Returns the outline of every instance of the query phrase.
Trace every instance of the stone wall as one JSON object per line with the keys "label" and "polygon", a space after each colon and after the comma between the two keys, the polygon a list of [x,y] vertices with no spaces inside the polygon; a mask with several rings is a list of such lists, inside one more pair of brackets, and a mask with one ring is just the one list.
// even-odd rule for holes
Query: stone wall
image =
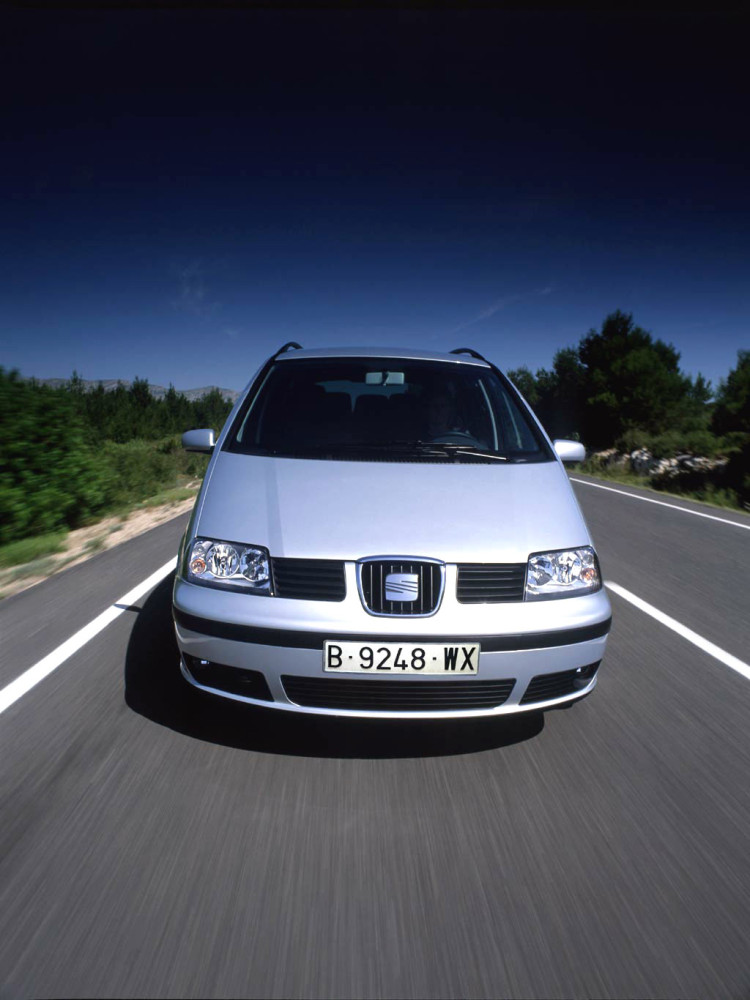
{"label": "stone wall", "polygon": [[646,449],[638,449],[628,453],[622,453],[613,448],[590,454],[589,460],[593,468],[610,469],[634,473],[648,479],[650,485],[674,492],[688,491],[704,488],[709,485],[719,488],[725,488],[726,469],[728,462],[728,458],[710,458],[688,454],[680,454],[673,457],[657,459]]}

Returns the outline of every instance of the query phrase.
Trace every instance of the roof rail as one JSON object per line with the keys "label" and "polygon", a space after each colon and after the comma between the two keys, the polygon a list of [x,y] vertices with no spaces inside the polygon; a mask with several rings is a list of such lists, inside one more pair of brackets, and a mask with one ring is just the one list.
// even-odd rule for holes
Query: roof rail
{"label": "roof rail", "polygon": [[285,352],[292,349],[303,349],[299,343],[291,341],[284,344],[273,356],[274,359]]}
{"label": "roof rail", "polygon": [[489,363],[485,357],[474,349],[466,347],[456,348],[452,350],[448,353],[459,354],[468,354],[476,359],[484,361],[489,364]]}

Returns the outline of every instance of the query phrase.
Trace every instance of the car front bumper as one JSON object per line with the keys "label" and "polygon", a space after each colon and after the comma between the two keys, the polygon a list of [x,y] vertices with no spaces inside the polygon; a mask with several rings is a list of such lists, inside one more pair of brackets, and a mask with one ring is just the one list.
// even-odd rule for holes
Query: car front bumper
{"label": "car front bumper", "polygon": [[[232,593],[190,584],[178,578],[175,583],[173,609],[183,675],[192,685],[210,693],[253,705],[302,713],[370,718],[449,718],[502,715],[560,707],[588,695],[596,685],[598,665],[604,654],[611,621],[610,605],[604,589],[592,595],[551,601],[504,604],[463,605],[448,596],[456,591],[447,584],[445,597],[437,614],[424,618],[370,616],[364,611],[354,588],[347,587],[347,598],[341,602],[296,601]],[[480,642],[481,650],[478,674],[469,676],[347,674],[334,676],[323,671],[323,647],[325,640],[347,640],[376,645],[383,642],[454,643]],[[401,692],[416,692],[410,702]]]}

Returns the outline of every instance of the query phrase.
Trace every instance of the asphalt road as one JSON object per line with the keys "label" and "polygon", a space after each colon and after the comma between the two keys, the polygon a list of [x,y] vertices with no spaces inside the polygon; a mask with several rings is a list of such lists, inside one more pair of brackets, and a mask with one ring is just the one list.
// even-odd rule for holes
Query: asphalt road
{"label": "asphalt road", "polygon": [[[169,615],[171,580],[167,578],[0,716],[0,997],[651,997],[750,998],[750,681],[613,593],[614,630],[595,694],[569,711],[549,713],[541,721],[391,724],[293,718],[199,698],[179,680]],[[605,575],[746,663],[750,660],[750,531],[578,483],[575,488],[598,547]],[[0,688],[17,677],[169,559],[186,522],[182,517],[0,604]],[[750,518],[678,501],[677,505],[748,525]]]}

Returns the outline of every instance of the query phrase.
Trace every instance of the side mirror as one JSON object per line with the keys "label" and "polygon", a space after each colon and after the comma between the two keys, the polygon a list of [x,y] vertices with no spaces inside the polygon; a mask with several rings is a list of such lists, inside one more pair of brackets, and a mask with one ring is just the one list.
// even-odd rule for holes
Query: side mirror
{"label": "side mirror", "polygon": [[182,436],[182,446],[186,451],[206,453],[212,453],[215,443],[215,433],[213,429],[197,429],[185,432]]}
{"label": "side mirror", "polygon": [[586,456],[585,448],[582,443],[569,440],[559,439],[553,441],[553,446],[558,457],[564,462],[580,462],[584,460]]}

